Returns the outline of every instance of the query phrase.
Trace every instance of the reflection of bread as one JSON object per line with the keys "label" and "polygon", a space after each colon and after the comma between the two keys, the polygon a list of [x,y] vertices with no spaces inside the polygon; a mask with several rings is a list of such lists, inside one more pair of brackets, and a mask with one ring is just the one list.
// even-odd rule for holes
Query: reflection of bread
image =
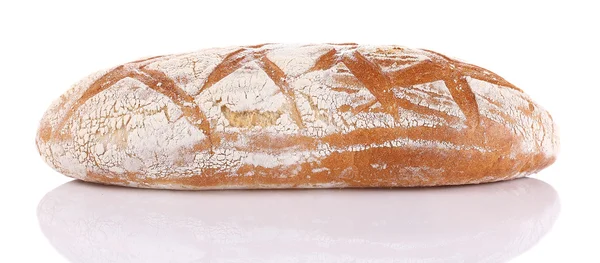
{"label": "reflection of bread", "polygon": [[380,187],[446,185],[488,182],[524,176],[546,167],[554,161],[558,146],[558,139],[551,116],[519,89],[490,71],[445,57],[434,52],[393,46],[325,45],[267,45],[213,49],[184,54],[154,57],[125,64],[109,70],[96,73],[81,81],[54,103],[44,116],[38,133],[37,144],[41,154],[49,164],[63,174],[87,181],[141,187],[188,189],[319,187]]}
{"label": "reflection of bread", "polygon": [[358,262],[506,262],[530,248],[551,229],[560,209],[559,197],[553,187],[539,180],[527,178],[492,184],[446,188],[408,189],[401,191],[382,189],[303,191],[156,191],[94,185],[75,181],[67,183],[49,192],[39,203],[38,214],[40,228],[57,251],[72,262]]}

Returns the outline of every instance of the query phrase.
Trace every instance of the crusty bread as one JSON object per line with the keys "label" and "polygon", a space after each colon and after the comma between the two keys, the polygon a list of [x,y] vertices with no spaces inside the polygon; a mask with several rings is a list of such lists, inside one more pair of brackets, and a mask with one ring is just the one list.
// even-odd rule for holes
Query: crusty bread
{"label": "crusty bread", "polygon": [[254,46],[208,49],[184,54],[154,57],[129,63],[93,74],[80,82],[58,99],[43,116],[37,138],[38,149],[48,164],[65,175],[87,181],[128,186],[177,189],[363,187],[427,186],[481,183],[521,177],[539,171],[554,162],[558,147],[557,132],[551,116],[518,88],[490,71],[429,51],[393,46],[362,46],[353,44],[290,45],[267,44]]}

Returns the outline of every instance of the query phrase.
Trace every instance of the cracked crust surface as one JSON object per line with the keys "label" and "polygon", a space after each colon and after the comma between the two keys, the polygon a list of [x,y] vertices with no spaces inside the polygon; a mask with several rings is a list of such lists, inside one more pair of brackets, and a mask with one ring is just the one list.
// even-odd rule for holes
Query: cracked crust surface
{"label": "cracked crust surface", "polygon": [[208,49],[190,53],[154,57],[128,63],[88,76],[55,101],[42,119],[36,141],[41,155],[54,169],[68,176],[94,182],[140,187],[179,189],[273,188],[427,186],[479,183],[509,179],[534,173],[553,163],[558,149],[558,136],[551,116],[518,88],[490,71],[430,51],[394,46],[363,46],[355,44],[289,45],[265,44],[254,46]]}

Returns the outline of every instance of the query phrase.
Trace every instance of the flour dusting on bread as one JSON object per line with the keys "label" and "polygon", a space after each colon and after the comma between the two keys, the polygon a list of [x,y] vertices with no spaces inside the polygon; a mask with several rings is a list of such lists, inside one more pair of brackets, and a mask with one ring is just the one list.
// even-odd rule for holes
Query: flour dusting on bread
{"label": "flour dusting on bread", "polygon": [[93,74],[78,83],[55,102],[44,116],[38,132],[37,145],[42,156],[53,168],[66,175],[88,181],[141,187],[196,189],[311,187],[370,187],[469,184],[523,176],[536,172],[552,163],[559,147],[555,126],[549,114],[514,85],[487,70],[430,51],[394,46],[363,46],[355,44],[290,45],[266,44],[253,46],[206,49],[191,53],[154,57],[129,63]]}

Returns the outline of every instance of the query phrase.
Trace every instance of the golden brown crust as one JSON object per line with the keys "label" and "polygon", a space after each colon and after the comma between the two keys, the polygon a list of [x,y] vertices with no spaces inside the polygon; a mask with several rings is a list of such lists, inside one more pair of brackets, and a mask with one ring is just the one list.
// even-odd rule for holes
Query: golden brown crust
{"label": "golden brown crust", "polygon": [[[558,141],[550,115],[509,82],[487,70],[451,59],[435,52],[414,50],[398,47],[364,47],[354,44],[299,47],[279,56],[273,54],[289,47],[266,44],[239,48],[221,55],[222,59],[212,67],[206,66],[204,77],[199,77],[198,60],[193,53],[176,56],[162,56],[133,62],[115,68],[97,78],[78,95],[72,94],[47,113],[38,132],[38,148],[49,164],[67,175],[88,181],[129,186],[183,189],[308,187],[383,187],[449,185],[488,182],[524,176],[541,170],[554,162]],[[98,121],[101,127],[112,114],[103,112],[99,122],[91,111],[99,108],[89,105],[92,98],[118,92],[115,88],[128,79],[132,79],[167,99],[159,110],[142,109],[138,112],[126,111],[127,118],[105,130],[86,131]],[[142,131],[164,148],[152,148],[132,139],[133,130],[138,135]],[[194,57],[190,73],[184,73],[185,66],[172,66],[188,57]],[[105,160],[106,150],[111,148],[116,138],[120,138],[119,151],[110,153],[113,159]],[[303,61],[293,62],[302,48],[314,48]],[[57,156],[51,149],[57,149],[73,157]],[[249,89],[241,95],[226,95],[239,89]],[[163,123],[151,130],[145,122]],[[53,114],[61,109],[67,113],[57,119]],[[119,103],[119,97],[104,97],[104,105],[109,99]],[[296,63],[296,68],[305,67],[304,73],[292,67]],[[250,95],[259,98],[246,103]],[[167,119],[154,115],[162,111]],[[266,85],[272,85],[273,91],[268,93]],[[174,127],[162,132],[166,124]],[[155,160],[144,159],[149,153]],[[138,87],[127,86],[139,93]],[[154,101],[163,97],[152,95]],[[181,115],[171,119],[170,114]],[[135,116],[137,124],[130,121]]]}

